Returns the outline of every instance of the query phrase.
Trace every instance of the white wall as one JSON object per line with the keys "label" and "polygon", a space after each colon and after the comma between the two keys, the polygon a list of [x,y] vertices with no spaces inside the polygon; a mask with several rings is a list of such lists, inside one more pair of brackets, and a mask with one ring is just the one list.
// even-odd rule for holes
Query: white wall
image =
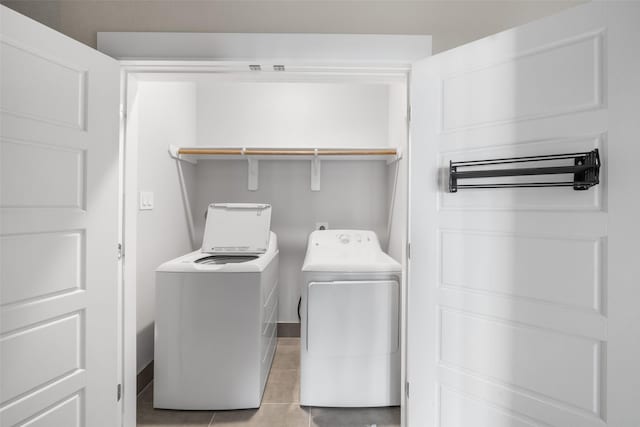
{"label": "white wall", "polygon": [[[402,159],[390,167],[387,181],[389,196],[390,221],[389,223],[387,249],[390,255],[398,260],[404,260],[404,254],[406,241],[407,197],[407,141],[407,86],[399,84],[393,84],[389,88],[388,141],[391,146],[399,148],[404,155]],[[395,195],[393,191],[395,186]]]}
{"label": "white wall", "polygon": [[[279,235],[280,255],[280,305],[279,322],[297,322],[297,305],[302,276],[300,271],[304,257],[308,234],[315,229],[315,222],[329,222],[330,228],[357,228],[375,230],[383,244],[386,240],[388,201],[388,176],[390,169],[384,161],[322,161],[321,192],[310,192],[310,161],[259,161],[259,191],[247,191],[247,162],[239,160],[200,160],[197,166],[195,205],[196,236],[201,240],[204,224],[204,212],[210,202],[263,202],[272,204],[272,230]],[[389,145],[389,86],[380,84],[239,82],[200,82],[198,86],[198,144],[211,146],[330,147],[385,147]],[[395,120],[402,115],[402,110],[393,115]]]}
{"label": "white wall", "polygon": [[386,85],[333,83],[246,82],[211,82],[198,84],[198,144],[203,145],[254,147],[383,147],[388,144],[388,89]]}
{"label": "white wall", "polygon": [[[129,135],[128,143],[138,143],[138,188],[143,191],[153,191],[155,205],[153,210],[137,211],[136,283],[137,289],[137,361],[138,371],[146,366],[153,358],[155,288],[154,271],[162,263],[192,250],[176,162],[168,154],[167,149],[170,144],[194,145],[196,139],[195,84],[190,82],[138,82],[137,101],[132,112],[137,122],[137,141]],[[193,165],[182,163],[187,186],[193,193],[195,169]]]}

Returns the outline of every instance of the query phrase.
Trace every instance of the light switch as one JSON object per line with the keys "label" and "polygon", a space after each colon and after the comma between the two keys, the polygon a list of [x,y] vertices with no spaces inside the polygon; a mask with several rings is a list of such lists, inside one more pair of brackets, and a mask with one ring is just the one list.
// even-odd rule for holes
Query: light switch
{"label": "light switch", "polygon": [[152,192],[147,192],[141,191],[139,195],[139,210],[151,210],[153,209],[154,199],[154,193]]}

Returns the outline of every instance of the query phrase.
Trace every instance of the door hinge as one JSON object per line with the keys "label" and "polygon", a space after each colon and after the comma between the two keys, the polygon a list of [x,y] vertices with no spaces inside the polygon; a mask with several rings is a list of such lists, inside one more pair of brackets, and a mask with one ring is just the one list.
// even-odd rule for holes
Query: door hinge
{"label": "door hinge", "polygon": [[407,382],[405,382],[405,394],[407,398],[409,398],[410,392],[410,384],[407,380]]}
{"label": "door hinge", "polygon": [[408,242],[407,241],[406,248],[406,255],[407,259],[410,259],[411,257],[411,244]]}
{"label": "door hinge", "polygon": [[117,387],[117,402],[119,402],[121,400],[122,396],[122,384],[118,384]]}
{"label": "door hinge", "polygon": [[408,106],[407,113],[407,123],[410,123],[411,121],[411,108],[412,107]]}
{"label": "door hinge", "polygon": [[124,104],[121,104],[120,107],[119,111],[120,113],[120,118],[123,120],[125,120],[127,116],[127,114],[126,109]]}
{"label": "door hinge", "polygon": [[118,243],[117,248],[117,258],[118,260],[122,259],[123,255],[123,247],[122,243]]}

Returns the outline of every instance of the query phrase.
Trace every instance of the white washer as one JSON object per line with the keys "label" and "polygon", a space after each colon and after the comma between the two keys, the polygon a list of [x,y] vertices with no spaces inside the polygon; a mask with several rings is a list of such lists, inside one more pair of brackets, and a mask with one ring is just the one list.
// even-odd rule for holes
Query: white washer
{"label": "white washer", "polygon": [[156,274],[156,305],[154,383],[154,407],[170,409],[215,410],[259,407],[276,347],[276,324],[278,316],[278,247],[276,235],[270,231],[271,206],[266,204],[211,204],[208,210],[202,249],[165,263],[158,268]]}
{"label": "white washer", "polygon": [[353,407],[393,406],[400,404],[400,291],[401,265],[383,252],[375,232],[360,230],[328,230],[311,232],[303,267],[304,285],[302,291],[301,316],[301,380],[300,403],[308,406]]}

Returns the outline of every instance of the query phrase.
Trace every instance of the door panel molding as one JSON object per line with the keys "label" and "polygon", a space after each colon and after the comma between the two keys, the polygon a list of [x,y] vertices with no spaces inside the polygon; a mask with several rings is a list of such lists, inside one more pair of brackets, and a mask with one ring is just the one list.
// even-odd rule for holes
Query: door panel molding
{"label": "door panel molding", "polygon": [[[87,85],[87,71],[64,63],[62,58],[55,58],[27,45],[0,35],[0,44],[4,45],[2,49],[3,60],[9,68],[3,71],[2,88],[5,94],[10,90],[18,90],[25,89],[28,85],[30,90],[34,90],[38,93],[28,97],[20,97],[21,101],[17,100],[9,94],[2,97],[14,101],[14,105],[0,105],[0,112],[31,120],[86,131]],[[43,111],[44,106],[38,101],[45,97],[49,99],[68,99],[68,90],[74,90],[76,96],[73,104],[69,105],[59,104],[51,111]],[[49,74],[51,78],[57,82],[56,86],[51,86],[33,79],[25,80],[30,77],[30,72],[35,69]],[[41,83],[39,88],[32,85]],[[45,93],[52,90],[58,92]]]}
{"label": "door panel molding", "polygon": [[3,360],[0,387],[0,425],[116,426],[121,424],[121,408],[116,397],[116,385],[120,383],[119,324],[119,263],[116,250],[118,242],[118,196],[120,68],[116,61],[51,29],[0,5],[1,36],[2,94],[0,137],[2,154],[0,225],[2,287],[0,297],[0,351]]}
{"label": "door panel molding", "polygon": [[[452,74],[441,79],[441,133],[484,126],[493,126],[501,124],[568,114],[601,108],[604,102],[602,45],[604,36],[604,30],[597,30],[546,45],[481,67]],[[472,87],[476,91],[480,88],[487,91],[486,95],[493,95],[505,85],[503,78],[513,76],[513,70],[508,69],[509,65],[525,70],[525,75],[517,75],[524,81],[519,82],[527,94],[525,101],[534,102],[540,98],[547,99],[558,96],[558,91],[551,87],[540,97],[539,92],[544,92],[547,87],[542,77],[536,68],[546,71],[545,63],[539,64],[535,61],[569,61],[573,50],[580,48],[587,50],[581,54],[585,55],[578,64],[576,61],[564,63],[555,69],[554,79],[563,78],[561,86],[575,84],[577,76],[582,72],[589,72],[582,87],[577,87],[571,92],[582,94],[588,89],[592,90],[591,97],[581,100],[569,100],[553,99],[554,105],[540,105],[535,107],[523,105],[505,105],[502,117],[475,119],[461,117],[455,120],[456,124],[447,124],[448,112],[459,108],[459,102],[454,99],[447,103],[449,92],[457,92],[457,97],[466,95]],[[477,106],[466,104],[465,115],[475,110],[475,114],[492,113],[497,106],[493,104],[491,109],[486,109],[486,104]],[[475,98],[487,102],[487,97],[480,94]],[[464,79],[475,79],[480,81],[464,83]],[[565,67],[575,66],[574,70],[564,70]],[[494,99],[502,100],[499,93]],[[491,72],[498,75],[490,78]],[[555,55],[554,59],[545,56]],[[552,84],[559,84],[556,79]],[[525,111],[518,112],[519,108]]]}
{"label": "door panel molding", "polygon": [[[509,233],[493,231],[481,231],[458,229],[439,229],[439,287],[501,297],[554,305],[567,309],[578,310],[603,315],[605,311],[602,299],[605,287],[603,273],[605,256],[604,238],[536,234],[520,232]],[[504,271],[505,264],[518,267],[511,271]],[[569,284],[574,286],[558,295],[558,291]],[[492,256],[480,258],[490,251]],[[446,247],[447,235],[450,241]]]}

